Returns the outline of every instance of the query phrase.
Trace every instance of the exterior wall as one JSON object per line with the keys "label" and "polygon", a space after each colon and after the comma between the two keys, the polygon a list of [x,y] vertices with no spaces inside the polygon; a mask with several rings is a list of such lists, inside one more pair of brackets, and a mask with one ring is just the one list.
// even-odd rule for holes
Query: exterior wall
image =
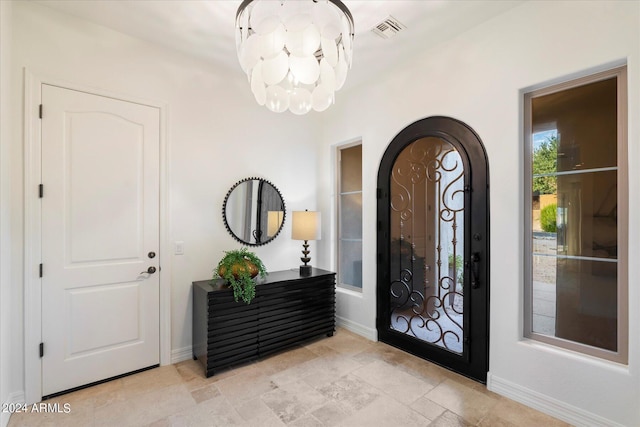
{"label": "exterior wall", "polygon": [[[428,51],[418,52],[411,61],[401,64],[384,78],[368,82],[339,95],[341,101],[327,111],[325,130],[322,137],[325,148],[319,165],[320,209],[330,213],[334,203],[334,184],[332,176],[324,172],[332,169],[333,145],[361,137],[363,144],[363,232],[363,293],[338,292],[338,315],[343,324],[370,336],[375,336],[376,246],[376,178],[382,154],[395,135],[408,125],[424,117],[443,115],[462,120],[479,134],[487,150],[490,168],[491,239],[490,388],[496,391],[579,425],[639,425],[640,375],[639,290],[637,273],[631,268],[629,272],[629,364],[624,366],[565,351],[523,338],[523,217],[523,158],[524,154],[522,94],[541,85],[599,70],[626,62],[628,67],[629,119],[628,139],[629,193],[630,219],[640,213],[640,159],[638,118],[640,113],[640,3],[623,1],[529,1]],[[630,261],[640,258],[640,228],[632,220],[628,229]],[[330,262],[335,255],[329,245],[323,245],[322,257]]]}
{"label": "exterior wall", "polygon": [[557,202],[557,195],[553,194],[543,194],[545,195],[540,195],[540,209],[542,209],[547,206],[552,204],[556,204]]}
{"label": "exterior wall", "polygon": [[532,226],[534,231],[542,231],[540,220],[540,213],[542,209],[549,205],[557,204],[557,195],[553,194],[544,194],[539,196],[538,203],[534,203],[534,207],[532,213]]}

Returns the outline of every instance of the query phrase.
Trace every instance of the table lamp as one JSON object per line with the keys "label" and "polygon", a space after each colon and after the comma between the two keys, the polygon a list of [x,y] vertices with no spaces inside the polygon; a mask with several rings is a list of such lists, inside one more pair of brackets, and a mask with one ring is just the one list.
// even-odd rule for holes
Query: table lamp
{"label": "table lamp", "polygon": [[308,243],[309,240],[320,240],[321,236],[321,212],[304,210],[306,211],[292,211],[292,240],[304,240],[301,260],[304,264],[300,266],[300,276],[307,276],[311,275],[312,267],[308,264],[311,259],[309,256]]}

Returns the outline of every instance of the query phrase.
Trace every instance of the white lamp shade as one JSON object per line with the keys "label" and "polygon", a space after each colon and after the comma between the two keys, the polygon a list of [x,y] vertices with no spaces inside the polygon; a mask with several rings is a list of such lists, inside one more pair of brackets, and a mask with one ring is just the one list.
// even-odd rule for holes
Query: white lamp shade
{"label": "white lamp shade", "polygon": [[314,211],[292,211],[292,240],[320,240],[321,236],[321,213]]}

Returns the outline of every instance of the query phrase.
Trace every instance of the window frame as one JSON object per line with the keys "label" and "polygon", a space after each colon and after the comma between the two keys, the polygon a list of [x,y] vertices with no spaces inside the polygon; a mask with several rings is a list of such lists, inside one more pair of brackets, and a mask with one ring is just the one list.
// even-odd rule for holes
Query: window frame
{"label": "window frame", "polygon": [[[343,239],[341,226],[342,224],[342,204],[341,199],[343,192],[341,191],[342,183],[342,151],[359,146],[363,149],[363,145],[361,140],[357,140],[352,142],[347,143],[336,146],[335,169],[336,167],[336,186],[335,188],[336,200],[335,204],[336,208],[335,212],[336,216],[336,250],[335,254],[336,272],[336,285],[342,289],[362,294],[364,285],[364,282],[358,287],[341,282],[341,272],[342,268],[341,261],[341,247]],[[360,252],[361,268],[361,277],[363,272],[362,267],[363,254],[364,248],[362,247]],[[361,175],[361,187],[360,194],[364,198],[362,172]],[[357,192],[351,191],[343,194],[354,194]],[[359,239],[362,246],[364,236]],[[363,156],[361,153],[361,168],[363,165],[362,160]],[[361,219],[361,227],[363,227],[363,219]],[[361,207],[361,215],[364,213]],[[354,241],[353,238],[348,240]]]}
{"label": "window frame", "polygon": [[[587,355],[623,364],[628,364],[628,304],[628,239],[629,213],[628,152],[628,140],[627,136],[628,120],[627,89],[627,64],[614,68],[553,84],[553,83],[526,91],[523,95],[523,105],[524,119],[523,123],[524,161],[524,285],[524,313],[523,338],[530,339]],[[618,291],[617,296],[617,351],[612,351],[565,339],[533,332],[533,236],[532,199],[533,175],[532,165],[533,155],[532,100],[538,97],[608,79],[617,78],[617,198],[618,208],[617,235],[618,239],[617,278]]]}

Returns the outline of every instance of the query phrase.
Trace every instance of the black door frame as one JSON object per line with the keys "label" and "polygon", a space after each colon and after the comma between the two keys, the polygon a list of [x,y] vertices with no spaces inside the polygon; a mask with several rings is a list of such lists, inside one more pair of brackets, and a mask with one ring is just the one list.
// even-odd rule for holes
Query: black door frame
{"label": "black door frame", "polygon": [[[390,143],[381,160],[377,185],[378,190],[377,213],[378,226],[377,243],[377,316],[376,323],[379,340],[486,384],[489,358],[489,189],[488,160],[481,139],[467,124],[449,117],[435,116],[416,121],[398,133]],[[451,144],[458,150],[464,164],[465,213],[464,218],[464,257],[465,261],[464,300],[464,324],[465,336],[462,355],[458,355],[405,334],[390,329],[389,297],[390,271],[390,199],[391,171],[396,160],[401,151],[415,141],[427,137],[437,137]],[[478,263],[471,263],[472,253],[480,258]],[[475,285],[471,284],[473,274]]]}

